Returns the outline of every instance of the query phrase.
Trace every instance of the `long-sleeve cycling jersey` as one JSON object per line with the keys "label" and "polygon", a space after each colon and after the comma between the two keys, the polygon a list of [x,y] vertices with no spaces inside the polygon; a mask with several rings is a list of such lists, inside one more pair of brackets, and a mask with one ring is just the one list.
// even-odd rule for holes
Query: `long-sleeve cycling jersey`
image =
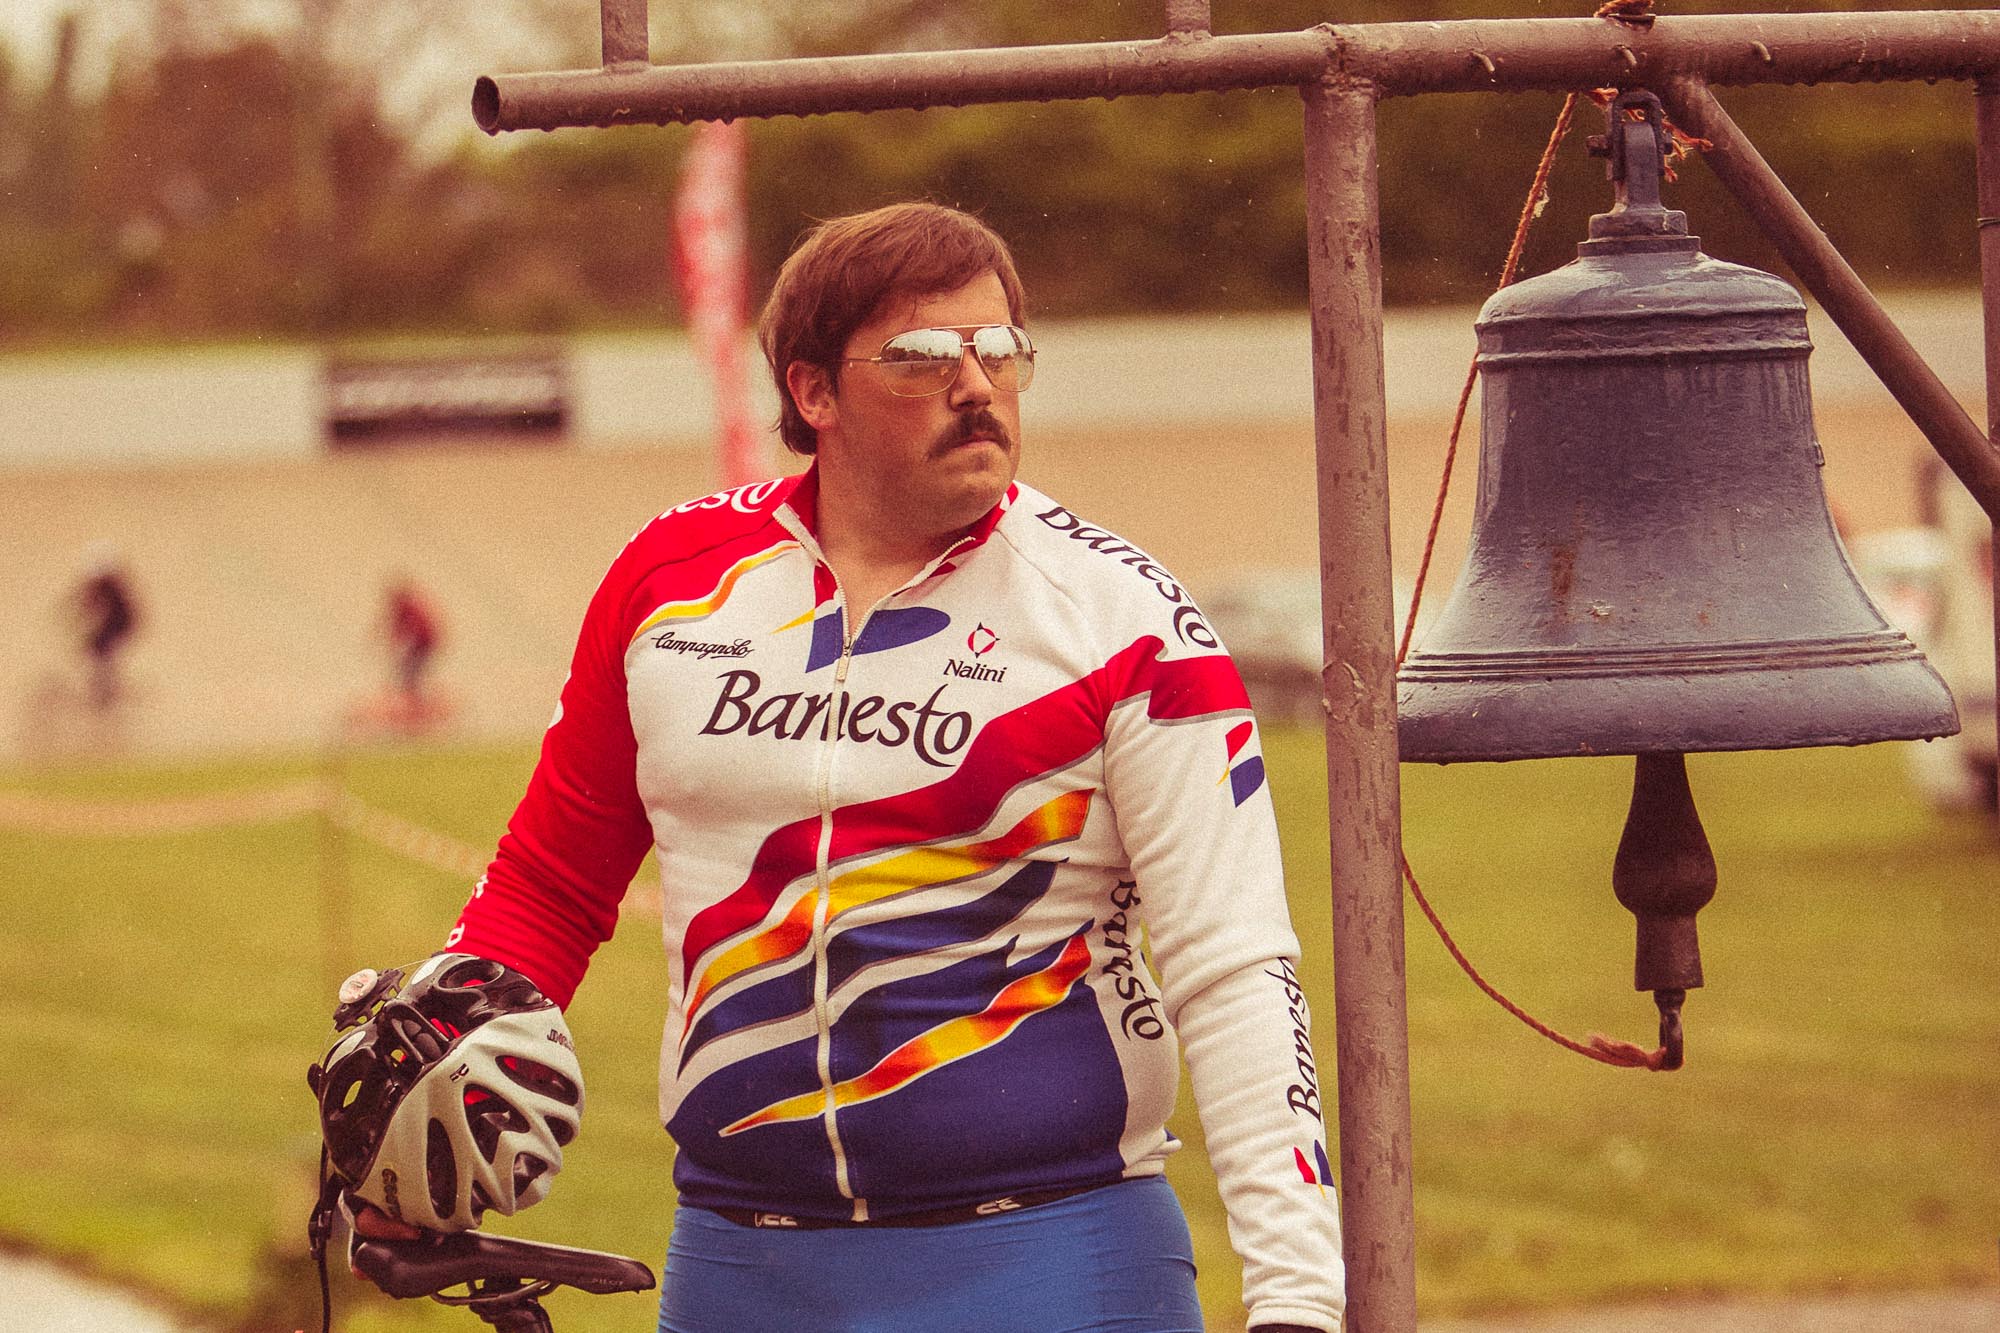
{"label": "long-sleeve cycling jersey", "polygon": [[814,537],[816,471],[684,503],[644,527],[615,561],[588,609],[571,670],[527,792],[448,943],[514,965],[566,1004],[647,850],[657,850],[670,978],[661,1061],[661,1117],[678,1146],[674,1181],[684,1204],[866,1222],[1162,1171],[1183,1048],[1244,1279],[1251,1321],[1337,1329],[1344,1300],[1336,1205],[1261,746],[1238,673],[1190,596],[1146,554],[1018,482],[976,528],[873,608],[850,608]]}

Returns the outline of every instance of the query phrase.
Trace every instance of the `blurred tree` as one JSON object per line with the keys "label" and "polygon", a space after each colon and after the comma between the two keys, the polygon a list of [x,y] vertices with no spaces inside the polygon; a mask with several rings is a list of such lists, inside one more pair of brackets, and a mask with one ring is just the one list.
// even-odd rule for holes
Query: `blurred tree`
{"label": "blurred tree", "polygon": [[80,22],[74,13],[62,15],[57,23],[57,37],[49,75],[31,129],[31,143],[24,168],[27,179],[43,186],[30,196],[32,214],[36,221],[56,228],[70,223],[74,206],[75,177],[76,109],[75,73],[79,48]]}
{"label": "blurred tree", "polygon": [[[766,274],[810,218],[914,192],[976,208],[1014,239],[1044,312],[1293,306],[1304,298],[1302,140],[1296,96],[1279,91],[765,121],[756,127],[752,162],[756,258]],[[1883,282],[1968,282],[1977,269],[1970,225],[1939,241],[1921,239],[1936,223],[1930,199],[1970,205],[1969,99],[1964,88],[1900,84],[1841,88],[1724,90],[1724,98],[1861,269]],[[1489,290],[1561,98],[1526,94],[1388,100],[1380,118],[1385,291],[1392,302],[1477,301]],[[1144,39],[1160,32],[1164,12],[1156,0],[1005,0],[956,8],[921,34],[926,45]],[[1558,162],[1551,203],[1528,256],[1529,272],[1567,261],[1590,213],[1609,204],[1601,165],[1585,155],[1584,137],[1601,129],[1600,112],[1586,107]],[[1679,197],[1718,254],[1782,269],[1770,247],[1698,164],[1686,167]],[[1591,7],[1499,0],[1359,0],[1336,16],[1342,22],[1589,13]],[[1257,5],[1215,4],[1217,33],[1298,29],[1332,18],[1321,3],[1269,0]],[[846,49],[888,49],[897,34],[860,32]],[[1726,0],[1697,0],[1674,11],[1741,9]],[[1852,8],[1774,0],[1759,9]],[[1878,185],[1899,182],[1893,203]]]}
{"label": "blurred tree", "polygon": [[[0,335],[68,328],[201,335],[271,331],[311,334],[453,321],[463,315],[455,291],[460,234],[472,220],[452,203],[465,184],[415,153],[412,124],[389,121],[382,104],[384,86],[399,72],[445,55],[476,28],[462,3],[421,0],[390,8],[351,0],[144,0],[145,22],[130,31],[94,98],[76,96],[71,78],[78,22],[65,18],[65,40],[36,106],[11,93],[7,113],[22,130],[20,153],[0,152],[0,178],[13,184],[0,208]],[[557,0],[498,0],[479,15],[516,39],[553,21]],[[383,61],[384,43],[406,59]]]}
{"label": "blurred tree", "polygon": [[89,248],[76,232],[79,126],[75,74],[81,26],[73,14],[58,19],[54,51],[39,93],[20,87],[10,59],[0,58],[0,337],[34,324],[72,325],[88,318],[102,287],[89,262]]}

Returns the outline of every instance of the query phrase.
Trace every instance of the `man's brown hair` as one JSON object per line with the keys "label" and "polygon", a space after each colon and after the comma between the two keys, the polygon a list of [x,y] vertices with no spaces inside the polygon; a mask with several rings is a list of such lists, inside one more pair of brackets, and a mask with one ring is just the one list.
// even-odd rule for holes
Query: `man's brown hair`
{"label": "man's brown hair", "polygon": [[794,361],[820,367],[836,385],[847,340],[892,296],[920,297],[954,290],[988,271],[998,274],[1014,324],[1025,323],[1025,298],[1007,243],[981,221],[959,210],[927,202],[905,202],[819,222],[811,228],[782,267],[759,320],[759,339],[775,379],[781,405],[779,430],[786,447],[808,456],[817,450],[817,433],[802,417],[786,383],[786,370]]}

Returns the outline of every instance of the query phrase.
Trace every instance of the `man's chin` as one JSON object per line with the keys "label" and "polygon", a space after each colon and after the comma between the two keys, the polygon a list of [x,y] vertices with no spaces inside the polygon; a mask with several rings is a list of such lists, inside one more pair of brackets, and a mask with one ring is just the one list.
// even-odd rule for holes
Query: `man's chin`
{"label": "man's chin", "polygon": [[970,499],[976,493],[980,515],[999,501],[1016,476],[1017,458],[1014,451],[997,442],[981,440],[955,446],[946,457],[947,462],[955,465],[954,469]]}
{"label": "man's chin", "polygon": [[1012,482],[1018,469],[1019,451],[1017,446],[998,441],[977,441],[974,457],[1000,477],[1000,487],[1003,491],[1006,485]]}

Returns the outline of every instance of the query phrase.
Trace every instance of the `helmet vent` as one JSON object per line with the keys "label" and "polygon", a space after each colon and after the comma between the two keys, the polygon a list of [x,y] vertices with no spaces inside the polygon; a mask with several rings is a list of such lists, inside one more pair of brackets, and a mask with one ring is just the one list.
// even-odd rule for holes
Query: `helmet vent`
{"label": "helmet vent", "polygon": [[535,1180],[549,1172],[551,1163],[539,1157],[525,1153],[516,1155],[513,1170],[513,1187],[517,1198],[523,1195]]}
{"label": "helmet vent", "polygon": [[438,980],[438,986],[449,988],[472,988],[481,986],[502,976],[506,970],[502,964],[485,958],[469,958],[452,966]]}
{"label": "helmet vent", "polygon": [[491,1163],[495,1158],[501,1133],[524,1132],[530,1128],[527,1117],[503,1097],[484,1087],[470,1085],[465,1089],[464,1098],[466,1118],[481,1157]]}
{"label": "helmet vent", "polygon": [[426,1159],[429,1201],[436,1216],[446,1218],[452,1216],[456,1207],[458,1172],[449,1137],[443,1125],[434,1119],[429,1122],[427,1134]]}
{"label": "helmet vent", "polygon": [[498,1062],[504,1073],[515,1082],[525,1088],[568,1105],[576,1105],[580,1099],[576,1084],[566,1076],[538,1062],[516,1056],[502,1056]]}
{"label": "helmet vent", "polygon": [[414,1011],[385,1014],[386,1026],[397,1041],[389,1050],[390,1058],[399,1064],[412,1056],[420,1066],[439,1059],[448,1043],[432,1024]]}

